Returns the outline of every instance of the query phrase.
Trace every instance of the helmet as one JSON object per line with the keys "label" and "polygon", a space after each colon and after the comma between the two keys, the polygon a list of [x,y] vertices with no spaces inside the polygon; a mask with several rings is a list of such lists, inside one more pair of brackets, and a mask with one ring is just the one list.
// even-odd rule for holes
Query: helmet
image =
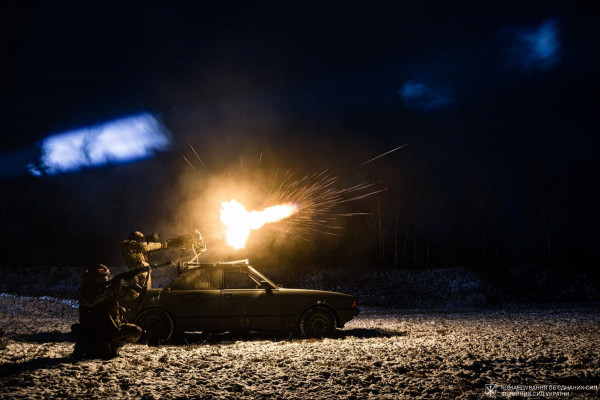
{"label": "helmet", "polygon": [[107,281],[110,273],[109,268],[102,264],[99,264],[94,266],[87,269],[84,275],[84,279],[99,282],[103,281]]}
{"label": "helmet", "polygon": [[134,240],[138,241],[140,240],[144,240],[144,235],[139,231],[133,231],[129,236],[129,240]]}

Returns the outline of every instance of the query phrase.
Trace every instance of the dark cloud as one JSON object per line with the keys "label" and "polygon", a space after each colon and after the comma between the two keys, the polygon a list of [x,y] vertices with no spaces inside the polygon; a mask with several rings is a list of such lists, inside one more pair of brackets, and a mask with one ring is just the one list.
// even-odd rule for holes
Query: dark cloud
{"label": "dark cloud", "polygon": [[429,87],[419,82],[413,81],[412,80],[404,83],[403,87],[398,92],[402,98],[405,108],[410,109],[416,109],[429,111],[446,107],[452,103],[452,99],[448,96],[438,89]]}
{"label": "dark cloud", "polygon": [[550,19],[534,27],[518,27],[506,28],[497,33],[505,47],[504,49],[508,68],[515,70],[528,71],[544,71],[553,67],[559,62],[561,45],[558,23],[554,19]]}

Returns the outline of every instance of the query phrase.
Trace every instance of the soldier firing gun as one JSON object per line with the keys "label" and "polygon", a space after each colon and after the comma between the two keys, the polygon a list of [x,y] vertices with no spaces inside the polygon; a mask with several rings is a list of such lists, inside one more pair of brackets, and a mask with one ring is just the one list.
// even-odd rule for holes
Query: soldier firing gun
{"label": "soldier firing gun", "polygon": [[[122,253],[126,263],[130,271],[142,267],[152,267],[148,261],[148,257],[168,248],[181,250],[182,256],[186,249],[191,249],[194,253],[194,258],[198,258],[200,254],[206,251],[206,246],[199,231],[196,229],[194,233],[180,236],[170,239],[165,242],[161,242],[157,233],[151,235],[146,237],[139,231],[135,231],[131,233],[128,239],[121,242]],[[137,275],[138,281],[142,286],[151,288],[151,276],[149,270]],[[169,262],[162,265],[169,265]]]}

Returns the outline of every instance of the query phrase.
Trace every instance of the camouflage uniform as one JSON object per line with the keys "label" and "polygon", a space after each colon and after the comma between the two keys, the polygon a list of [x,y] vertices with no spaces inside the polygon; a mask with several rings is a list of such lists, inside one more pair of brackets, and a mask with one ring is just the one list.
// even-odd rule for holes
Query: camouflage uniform
{"label": "camouflage uniform", "polygon": [[101,264],[87,270],[84,276],[82,284],[78,291],[79,303],[79,323],[72,325],[72,331],[76,339],[73,357],[77,358],[90,357],[110,358],[116,356],[118,349],[126,343],[135,343],[142,334],[142,329],[133,324],[126,323],[122,316],[123,310],[117,300],[122,299],[134,299],[140,294],[127,284],[127,280],[131,280],[135,275],[148,269],[140,269],[117,275],[113,279],[108,280],[109,270]]}
{"label": "camouflage uniform", "polygon": [[[128,239],[121,242],[121,247],[124,259],[130,271],[142,267],[149,267],[148,256],[154,254],[168,246],[167,242],[161,244],[156,233],[150,236],[145,238],[141,232],[136,231],[130,235]],[[151,277],[149,272],[145,272],[137,275],[138,282],[142,285],[145,281],[147,288],[151,288]]]}
{"label": "camouflage uniform", "polygon": [[[122,253],[126,263],[130,271],[142,267],[149,267],[148,257],[166,248],[189,248],[194,244],[196,251],[202,252],[206,251],[206,246],[199,231],[196,230],[193,234],[182,235],[171,239],[166,242],[161,243],[157,233],[145,237],[141,232],[137,231],[131,233],[128,239],[121,242]],[[145,281],[147,288],[151,288],[151,276],[149,272],[136,275],[138,280],[143,285]]]}

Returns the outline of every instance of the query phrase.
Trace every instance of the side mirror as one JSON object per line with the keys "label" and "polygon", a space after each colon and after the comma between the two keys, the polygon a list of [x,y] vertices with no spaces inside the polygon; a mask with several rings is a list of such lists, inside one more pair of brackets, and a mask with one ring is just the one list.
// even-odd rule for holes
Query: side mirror
{"label": "side mirror", "polygon": [[260,281],[260,288],[263,289],[268,290],[266,291],[271,291],[272,289],[271,285],[266,281],[262,280],[264,281]]}

